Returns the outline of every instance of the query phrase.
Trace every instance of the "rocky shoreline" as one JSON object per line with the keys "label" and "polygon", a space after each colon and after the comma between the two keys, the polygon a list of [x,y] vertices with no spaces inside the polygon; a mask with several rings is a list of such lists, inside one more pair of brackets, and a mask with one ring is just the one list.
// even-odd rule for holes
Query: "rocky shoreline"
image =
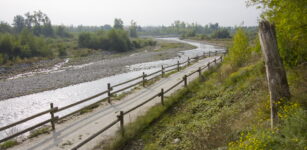
{"label": "rocky shoreline", "polygon": [[165,51],[153,51],[155,50],[147,51],[147,50],[140,52],[140,51],[122,56],[113,57],[100,59],[101,60],[93,60],[90,64],[79,67],[65,67],[61,70],[50,73],[42,73],[36,74],[32,76],[27,77],[23,77],[10,80],[4,79],[0,80],[0,100],[3,100],[11,98],[30,94],[44,91],[64,87],[80,83],[85,82],[96,80],[105,77],[129,71],[126,66],[140,63],[166,59],[173,58],[177,56],[179,51],[186,50],[188,48],[184,47],[182,48],[178,48],[172,49]]}

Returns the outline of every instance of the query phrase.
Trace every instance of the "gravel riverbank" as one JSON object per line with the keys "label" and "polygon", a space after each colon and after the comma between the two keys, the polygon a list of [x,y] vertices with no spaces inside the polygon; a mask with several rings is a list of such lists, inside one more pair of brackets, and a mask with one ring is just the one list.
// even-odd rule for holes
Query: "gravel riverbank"
{"label": "gravel riverbank", "polygon": [[65,66],[62,70],[50,73],[42,73],[31,76],[18,78],[9,80],[0,80],[0,100],[26,95],[33,93],[49,90],[76,84],[84,82],[90,81],[109,76],[129,71],[126,66],[140,63],[173,58],[177,56],[179,51],[183,50],[187,50],[187,47],[183,47],[181,48],[176,48],[168,50],[162,51],[146,51],[134,53],[124,56],[113,57],[91,62],[89,64],[82,67],[69,67]]}

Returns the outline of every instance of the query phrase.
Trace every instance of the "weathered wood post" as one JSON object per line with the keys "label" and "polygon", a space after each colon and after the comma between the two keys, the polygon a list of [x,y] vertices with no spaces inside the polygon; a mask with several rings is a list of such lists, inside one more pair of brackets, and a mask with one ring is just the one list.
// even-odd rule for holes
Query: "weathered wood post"
{"label": "weathered wood post", "polygon": [[183,78],[184,82],[184,86],[187,87],[187,75],[184,75]]}
{"label": "weathered wood post", "polygon": [[164,75],[164,67],[165,66],[161,65],[161,76],[163,79]]}
{"label": "weathered wood post", "polygon": [[216,65],[216,59],[215,57],[214,62]]}
{"label": "weathered wood post", "polygon": [[112,89],[110,83],[107,84],[108,91],[107,95],[108,93],[108,103],[111,103],[111,91]]}
{"label": "weathered wood post", "polygon": [[143,74],[143,78],[142,76],[143,82],[143,87],[145,87],[146,81],[146,75],[144,71]]}
{"label": "weathered wood post", "polygon": [[265,60],[266,72],[269,90],[270,96],[271,118],[271,128],[273,128],[278,122],[278,106],[277,102],[282,99],[284,99],[288,100],[290,97],[290,93],[288,84],[285,70],[280,56],[278,52],[278,48],[277,43],[275,31],[275,26],[269,23],[268,21],[264,20],[259,23],[259,37],[262,50]]}
{"label": "weathered wood post", "polygon": [[161,92],[161,96],[160,94],[161,98],[161,104],[164,105],[164,89],[162,87]]}
{"label": "weathered wood post", "polygon": [[189,66],[190,64],[190,58],[188,56],[188,60],[187,61]]}
{"label": "weathered wood post", "polygon": [[124,136],[125,132],[124,127],[124,112],[122,111],[119,112],[121,113],[117,116],[120,122],[120,131],[122,136]]}
{"label": "weathered wood post", "polygon": [[215,56],[217,56],[217,51],[215,51]]}
{"label": "weathered wood post", "polygon": [[210,68],[210,63],[211,63],[210,61],[207,65],[208,71]]}
{"label": "weathered wood post", "polygon": [[180,71],[180,64],[178,60],[177,63],[177,71]]}
{"label": "weathered wood post", "polygon": [[55,120],[56,122],[54,115],[54,110],[55,112],[54,108],[53,103],[50,103],[50,107],[52,110],[50,112],[51,118],[51,122],[52,130],[55,130]]}

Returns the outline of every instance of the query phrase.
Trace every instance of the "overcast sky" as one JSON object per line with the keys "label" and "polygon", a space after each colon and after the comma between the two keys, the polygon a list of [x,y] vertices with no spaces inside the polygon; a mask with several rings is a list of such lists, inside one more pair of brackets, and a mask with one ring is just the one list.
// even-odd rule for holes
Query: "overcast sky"
{"label": "overcast sky", "polygon": [[131,20],[135,20],[138,25],[146,26],[149,25],[170,25],[175,20],[179,20],[191,23],[196,22],[203,25],[217,22],[223,26],[229,26],[240,25],[243,21],[245,26],[257,25],[257,19],[259,18],[260,10],[257,10],[253,7],[246,8],[245,0],[0,0],[0,21],[5,21],[12,24],[13,17],[18,14],[24,14],[30,11],[40,10],[48,15],[53,24],[76,25],[96,25],[113,24],[114,18],[121,18],[127,26]]}

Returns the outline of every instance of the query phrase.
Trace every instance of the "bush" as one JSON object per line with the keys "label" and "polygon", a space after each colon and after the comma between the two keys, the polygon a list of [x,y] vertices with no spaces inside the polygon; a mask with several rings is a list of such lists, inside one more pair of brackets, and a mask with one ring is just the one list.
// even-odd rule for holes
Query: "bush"
{"label": "bush", "polygon": [[229,143],[229,150],[246,149],[288,149],[301,150],[306,149],[307,144],[306,139],[307,141],[307,116],[305,111],[296,103],[290,103],[281,107],[279,113],[280,123],[278,127],[273,130],[266,128],[254,127],[254,129],[246,133],[241,133],[240,139],[237,141]]}
{"label": "bush", "polygon": [[151,46],[156,45],[156,41],[154,41],[150,39],[135,39],[131,41],[129,37],[127,32],[123,30],[117,30],[113,29],[111,30],[106,32],[104,31],[100,31],[96,33],[81,33],[79,36],[78,41],[79,47],[85,48],[96,49],[102,49],[115,51],[120,52],[131,50],[135,48],[141,48],[147,46]]}
{"label": "bush", "polygon": [[250,51],[249,43],[247,35],[243,29],[238,29],[233,38],[233,45],[229,50],[229,55],[226,59],[232,66],[236,66],[239,67],[243,65],[247,61],[251,54],[251,49]]}
{"label": "bush", "polygon": [[48,57],[50,58],[54,56],[52,51],[49,49],[49,45],[44,38],[34,36],[30,31],[24,30],[21,34],[17,35],[8,34],[8,33],[4,34],[0,34],[0,50],[1,55],[0,62],[2,64],[6,62],[8,60],[16,60],[17,57],[21,59],[35,57]]}

